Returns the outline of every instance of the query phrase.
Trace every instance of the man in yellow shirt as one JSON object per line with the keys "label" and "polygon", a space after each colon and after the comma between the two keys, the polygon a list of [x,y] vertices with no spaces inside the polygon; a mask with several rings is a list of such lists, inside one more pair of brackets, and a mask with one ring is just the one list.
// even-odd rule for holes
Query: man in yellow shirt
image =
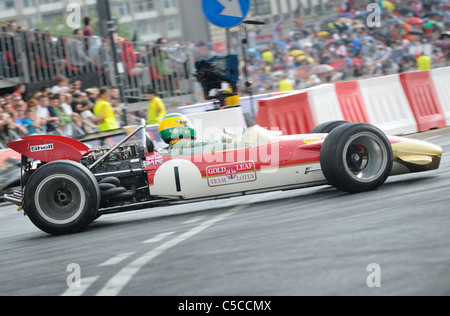
{"label": "man in yellow shirt", "polygon": [[113,130],[118,128],[117,121],[115,115],[114,110],[112,106],[109,102],[109,90],[106,88],[102,88],[99,93],[98,100],[94,107],[94,115],[97,119],[98,131],[101,132],[106,131]]}
{"label": "man in yellow shirt", "polygon": [[421,55],[417,57],[417,64],[420,71],[430,70],[431,68],[432,61],[430,57],[422,53]]}
{"label": "man in yellow shirt", "polygon": [[159,98],[154,90],[149,90],[148,93],[148,97],[150,101],[147,112],[147,120],[149,125],[159,124],[162,119],[166,116],[167,112],[165,105],[163,101],[160,97]]}
{"label": "man in yellow shirt", "polygon": [[279,82],[279,88],[280,92],[286,92],[291,91],[293,90],[293,86],[290,80],[286,78]]}

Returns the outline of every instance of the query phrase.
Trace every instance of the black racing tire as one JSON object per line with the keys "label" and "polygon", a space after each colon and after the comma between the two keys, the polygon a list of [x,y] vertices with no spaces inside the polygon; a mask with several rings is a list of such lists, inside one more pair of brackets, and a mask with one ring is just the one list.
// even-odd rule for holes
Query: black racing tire
{"label": "black racing tire", "polygon": [[334,129],[338,127],[346,124],[350,124],[350,122],[346,121],[338,120],[340,121],[331,121],[323,123],[315,127],[310,133],[313,134],[327,134],[334,130]]}
{"label": "black racing tire", "polygon": [[53,235],[63,235],[77,233],[83,230],[97,217],[101,199],[101,195],[98,183],[92,172],[82,165],[78,163],[70,161],[55,161],[47,164],[36,170],[30,178],[25,188],[24,197],[24,210],[35,226],[47,233]]}
{"label": "black racing tire", "polygon": [[358,193],[374,190],[385,183],[392,170],[393,164],[393,152],[392,147],[388,138],[381,130],[374,126],[363,123],[353,123],[340,126],[333,130],[325,139],[321,151],[321,168],[328,182],[336,188],[342,191],[350,193]]}

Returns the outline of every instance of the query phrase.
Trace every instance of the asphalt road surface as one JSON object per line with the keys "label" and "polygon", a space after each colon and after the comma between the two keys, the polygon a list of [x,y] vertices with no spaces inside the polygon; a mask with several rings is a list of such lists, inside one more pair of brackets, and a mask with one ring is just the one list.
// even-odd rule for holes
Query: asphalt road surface
{"label": "asphalt road surface", "polygon": [[30,221],[10,205],[0,206],[0,295],[173,295],[177,296],[282,295],[450,295],[450,155],[450,134],[429,136],[428,140],[444,147],[444,156],[440,171],[394,177],[377,191],[355,195],[344,194],[326,186],[286,192],[278,192],[179,206],[104,216],[91,225],[85,233],[54,238],[36,229]]}

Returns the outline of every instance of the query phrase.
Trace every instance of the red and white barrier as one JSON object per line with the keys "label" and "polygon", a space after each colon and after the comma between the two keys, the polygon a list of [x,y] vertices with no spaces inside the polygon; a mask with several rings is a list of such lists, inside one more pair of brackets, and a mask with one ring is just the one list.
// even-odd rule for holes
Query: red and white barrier
{"label": "red and white barrier", "polygon": [[330,84],[325,84],[318,86],[312,88],[306,89],[308,95],[308,99],[313,115],[314,121],[316,125],[322,124],[322,123],[334,120],[345,120],[341,110],[334,85]]}
{"label": "red and white barrier", "polygon": [[360,90],[358,81],[350,81],[346,82],[335,83],[335,88],[338,100],[343,114],[344,120],[351,122],[360,122],[369,123],[369,119],[364,101]]}
{"label": "red and white barrier", "polygon": [[431,71],[431,75],[436,92],[440,102],[440,104],[446,119],[446,125],[450,127],[450,67],[442,68],[435,69]]}
{"label": "red and white barrier", "polygon": [[353,122],[365,122],[377,126],[387,134],[396,135],[405,135],[450,126],[450,67],[429,71],[408,73],[333,84],[327,84],[312,88],[259,101],[260,111],[256,121],[258,125],[271,128],[278,127],[287,135],[292,134],[307,133],[315,126],[327,121],[340,120],[345,120]]}
{"label": "red and white barrier", "polygon": [[360,88],[369,117],[370,123],[378,127],[386,133],[394,135],[409,134],[418,132],[417,124],[407,98],[404,92],[398,75],[387,76],[374,78],[359,81]]}
{"label": "red and white barrier", "polygon": [[261,100],[259,100],[259,110],[256,122],[257,125],[270,129],[277,128],[287,135],[302,134],[306,134],[313,130],[316,125],[315,124],[312,111],[308,101],[308,93],[305,91],[281,95]]}
{"label": "red and white barrier", "polygon": [[428,71],[423,71],[421,72],[405,73],[400,75],[402,85],[418,125],[418,128],[420,132],[446,127],[446,122],[434,84],[431,78],[431,73]]}

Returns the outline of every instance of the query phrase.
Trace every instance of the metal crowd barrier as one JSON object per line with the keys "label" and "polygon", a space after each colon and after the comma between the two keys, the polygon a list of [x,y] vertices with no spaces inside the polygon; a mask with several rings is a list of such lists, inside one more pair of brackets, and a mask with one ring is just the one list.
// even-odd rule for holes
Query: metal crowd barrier
{"label": "metal crowd barrier", "polygon": [[[5,31],[0,31],[0,79],[16,83],[33,84],[48,83],[53,81],[55,77],[61,75],[67,77],[73,81],[80,80],[93,86],[116,86],[120,84],[114,75],[114,67],[111,42],[107,39],[96,37],[88,38],[71,35],[58,35],[47,32],[19,31],[12,33]],[[120,61],[118,67],[122,79],[125,95],[130,103],[146,100],[147,91],[151,88],[165,98],[178,97],[185,97],[186,103],[193,101],[194,85],[191,77],[194,71],[192,55],[188,48],[183,46],[160,46],[149,43],[137,43],[126,40],[120,40],[115,44]]]}

